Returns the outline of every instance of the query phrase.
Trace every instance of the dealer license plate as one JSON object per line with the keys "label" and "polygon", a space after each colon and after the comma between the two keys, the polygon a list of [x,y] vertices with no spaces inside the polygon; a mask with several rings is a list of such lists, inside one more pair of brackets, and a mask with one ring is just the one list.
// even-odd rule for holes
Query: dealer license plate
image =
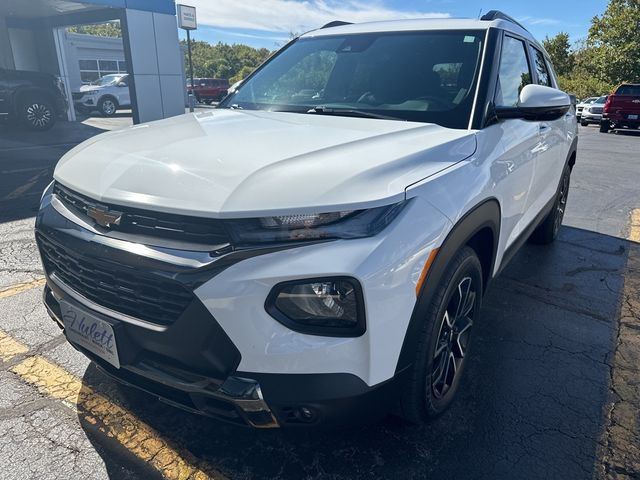
{"label": "dealer license plate", "polygon": [[63,300],[60,303],[61,311],[66,335],[69,341],[78,345],[93,353],[106,361],[115,367],[120,368],[119,360],[115,336],[112,326],[107,322],[84,310],[68,303]]}
{"label": "dealer license plate", "polygon": [[628,119],[631,120],[636,120],[638,119],[638,115],[636,114],[630,114],[632,115],[628,115]]}

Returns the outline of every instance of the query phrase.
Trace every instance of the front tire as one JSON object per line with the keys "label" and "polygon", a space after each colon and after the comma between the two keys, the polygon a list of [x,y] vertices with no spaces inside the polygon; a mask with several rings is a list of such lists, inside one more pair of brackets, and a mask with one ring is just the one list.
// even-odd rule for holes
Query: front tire
{"label": "front tire", "polygon": [[423,321],[416,353],[401,395],[400,404],[401,415],[411,423],[421,424],[443,412],[452,402],[458,390],[468,355],[472,329],[477,320],[480,308],[483,289],[481,264],[474,250],[469,247],[463,247],[452,259],[431,300],[420,296],[418,302],[429,302]]}
{"label": "front tire", "polygon": [[551,243],[557,238],[563,219],[566,209],[570,184],[571,169],[567,164],[563,172],[552,210],[543,221],[536,229],[531,236],[529,240],[533,243],[542,245]]}
{"label": "front tire", "polygon": [[45,131],[51,129],[56,122],[56,115],[52,105],[49,101],[44,98],[38,97],[33,97],[23,101],[19,110],[19,113],[21,121],[26,127],[34,131]]}
{"label": "front tire", "polygon": [[585,120],[581,120],[580,122],[581,126],[585,127],[589,125],[589,122]]}
{"label": "front tire", "polygon": [[118,104],[114,97],[107,96],[100,99],[98,103],[98,109],[103,117],[111,117],[115,115],[118,108]]}

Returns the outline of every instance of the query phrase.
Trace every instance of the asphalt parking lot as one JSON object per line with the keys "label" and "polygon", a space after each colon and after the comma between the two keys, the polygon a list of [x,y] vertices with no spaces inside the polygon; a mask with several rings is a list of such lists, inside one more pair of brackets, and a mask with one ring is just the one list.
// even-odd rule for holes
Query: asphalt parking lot
{"label": "asphalt parking lot", "polygon": [[138,478],[325,479],[389,478],[534,479],[640,478],[640,341],[640,154],[640,133],[600,134],[596,127],[581,127],[578,161],[573,174],[568,209],[559,241],[548,247],[527,245],[497,280],[484,301],[482,317],[461,394],[450,410],[424,428],[406,426],[392,416],[371,426],[334,431],[256,431],[230,426],[174,409],[146,395],[118,387],[68,344],[41,304],[42,273],[33,238],[33,225],[39,197],[50,178],[57,159],[77,142],[105,128],[98,123],[76,128],[63,138],[54,130],[35,140],[34,134],[0,130],[0,465],[0,479],[131,479]]}

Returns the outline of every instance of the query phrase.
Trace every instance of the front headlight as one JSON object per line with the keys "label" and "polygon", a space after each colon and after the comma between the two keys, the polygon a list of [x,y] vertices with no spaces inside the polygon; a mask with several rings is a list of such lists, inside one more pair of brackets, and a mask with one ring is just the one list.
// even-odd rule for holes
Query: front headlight
{"label": "front headlight", "polygon": [[240,220],[227,221],[226,224],[234,245],[243,246],[270,243],[276,243],[330,239],[346,239],[361,238],[373,236],[380,232],[396,218],[396,217],[408,202],[404,201],[396,204],[364,210],[348,211],[314,214],[297,214]]}
{"label": "front headlight", "polygon": [[322,278],[298,280],[282,283],[275,286],[266,301],[265,308],[270,315],[282,324],[295,331],[306,334],[339,337],[358,337],[365,333],[366,327],[363,296],[360,284],[356,279],[348,277]]}

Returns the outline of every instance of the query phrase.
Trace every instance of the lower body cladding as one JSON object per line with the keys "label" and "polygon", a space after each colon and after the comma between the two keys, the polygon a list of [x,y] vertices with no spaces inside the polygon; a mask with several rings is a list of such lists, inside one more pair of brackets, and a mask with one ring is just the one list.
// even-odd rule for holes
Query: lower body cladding
{"label": "lower body cladding", "polygon": [[[318,425],[335,426],[369,418],[388,411],[394,400],[405,366],[397,364],[416,299],[415,288],[428,255],[439,244],[449,224],[441,214],[418,198],[410,202],[390,226],[375,237],[352,240],[339,240],[287,248],[236,252],[215,256],[205,255],[209,260],[198,263],[193,258],[203,259],[203,252],[172,251],[119,240],[114,243],[74,217],[54,195],[44,196],[36,224],[36,238],[48,280],[43,297],[50,316],[62,326],[71,344],[117,380],[146,391],[171,404],[190,411],[237,423],[264,428],[283,426]],[[275,286],[295,280],[337,278],[347,278],[358,286],[364,330],[356,336],[327,336],[296,331],[270,315],[266,303]],[[78,341],[69,326],[68,311],[104,326],[111,333],[117,362]]]}

